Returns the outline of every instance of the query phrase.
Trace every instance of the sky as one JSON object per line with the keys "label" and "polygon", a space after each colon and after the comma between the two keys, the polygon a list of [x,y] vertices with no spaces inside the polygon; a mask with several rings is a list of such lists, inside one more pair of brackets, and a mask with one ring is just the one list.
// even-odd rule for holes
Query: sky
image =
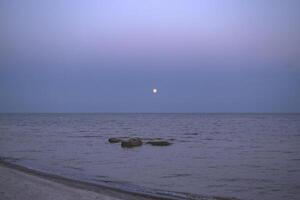
{"label": "sky", "polygon": [[[43,0],[0,0],[0,112],[218,112],[285,112],[300,112],[300,1],[296,0],[158,0]],[[153,95],[152,88],[157,88],[158,92]]]}

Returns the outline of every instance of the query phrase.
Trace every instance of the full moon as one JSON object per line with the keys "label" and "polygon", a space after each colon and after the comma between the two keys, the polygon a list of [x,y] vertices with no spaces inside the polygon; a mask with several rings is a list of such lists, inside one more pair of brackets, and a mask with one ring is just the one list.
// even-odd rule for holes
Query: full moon
{"label": "full moon", "polygon": [[152,91],[155,95],[158,91],[155,87]]}

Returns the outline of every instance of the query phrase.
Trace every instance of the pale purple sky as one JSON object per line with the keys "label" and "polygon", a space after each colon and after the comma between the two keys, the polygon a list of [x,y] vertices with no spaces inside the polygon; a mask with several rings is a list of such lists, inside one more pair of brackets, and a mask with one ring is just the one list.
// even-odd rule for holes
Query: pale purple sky
{"label": "pale purple sky", "polygon": [[[250,1],[234,0],[219,1],[205,0],[126,0],[86,1],[30,0],[26,1],[2,0],[0,4],[0,91],[0,112],[300,112],[300,2],[296,0],[254,0]],[[157,87],[160,92],[155,96],[151,93],[152,87]]]}

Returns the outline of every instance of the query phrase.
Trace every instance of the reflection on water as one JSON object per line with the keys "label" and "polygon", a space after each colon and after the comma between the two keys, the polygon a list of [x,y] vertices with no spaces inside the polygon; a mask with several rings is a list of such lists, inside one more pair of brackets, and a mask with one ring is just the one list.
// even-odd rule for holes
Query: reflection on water
{"label": "reflection on water", "polygon": [[[132,190],[149,191],[168,194],[168,191],[176,191],[178,195],[188,193],[212,196],[224,196],[235,197],[248,200],[253,199],[259,200],[294,199],[300,198],[300,115],[271,114],[0,114],[0,157],[8,157],[8,160],[31,168],[95,183],[107,184]],[[111,144],[107,142],[108,137],[135,136],[145,138],[158,138],[173,139],[173,145],[166,147],[155,147],[150,145],[129,149],[122,149],[119,144]]]}

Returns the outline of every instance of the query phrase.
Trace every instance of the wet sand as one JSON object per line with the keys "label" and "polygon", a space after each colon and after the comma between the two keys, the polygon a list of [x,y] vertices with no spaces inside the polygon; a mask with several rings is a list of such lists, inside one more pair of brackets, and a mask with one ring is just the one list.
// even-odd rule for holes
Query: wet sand
{"label": "wet sand", "polygon": [[164,198],[153,197],[141,194],[137,194],[120,190],[92,184],[57,176],[36,171],[20,166],[2,161],[0,161],[0,199],[7,200],[55,200],[105,200],[141,200],[168,199]]}

